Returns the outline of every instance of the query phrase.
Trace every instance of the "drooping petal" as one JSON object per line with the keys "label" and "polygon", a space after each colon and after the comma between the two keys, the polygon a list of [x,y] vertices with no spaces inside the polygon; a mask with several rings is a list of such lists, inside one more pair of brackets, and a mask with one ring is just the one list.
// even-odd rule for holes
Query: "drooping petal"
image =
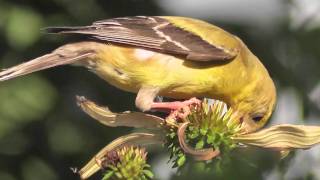
{"label": "drooping petal", "polygon": [[276,150],[304,149],[308,149],[317,144],[320,143],[320,126],[293,125],[287,124],[281,124],[252,133],[235,136],[232,138],[236,141],[248,145],[258,146],[264,148],[268,148]]}
{"label": "drooping petal", "polygon": [[139,112],[131,112],[127,111],[122,113],[114,113],[110,111],[107,107],[102,107],[89,100],[82,96],[81,97],[77,96],[77,103],[82,109],[82,110],[94,119],[107,126],[114,127],[122,126],[138,128],[159,128],[164,121],[162,118],[148,114],[143,113]]}

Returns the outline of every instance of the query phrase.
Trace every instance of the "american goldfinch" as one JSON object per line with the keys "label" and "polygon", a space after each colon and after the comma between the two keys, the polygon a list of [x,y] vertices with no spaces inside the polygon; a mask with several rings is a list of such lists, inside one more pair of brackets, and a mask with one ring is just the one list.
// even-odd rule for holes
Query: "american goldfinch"
{"label": "american goldfinch", "polygon": [[195,99],[188,100],[184,102],[154,102],[156,95],[178,99],[189,99],[193,97],[204,97],[222,100],[237,112],[237,117],[247,133],[261,128],[267,122],[273,111],[276,99],[276,88],[266,69],[260,61],[239,38],[218,27],[197,19],[182,17],[156,16],[138,16],[134,17],[124,17],[97,21],[88,26],[74,27],[50,27],[45,30],[50,33],[67,34],[80,34],[87,37],[86,41],[67,44],[60,47],[50,53],[0,72],[0,81],[6,80],[37,71],[60,65],[70,64],[84,66],[112,85],[126,91],[137,93],[136,106],[144,111],[156,108],[175,107],[179,108],[183,104],[193,103]]}

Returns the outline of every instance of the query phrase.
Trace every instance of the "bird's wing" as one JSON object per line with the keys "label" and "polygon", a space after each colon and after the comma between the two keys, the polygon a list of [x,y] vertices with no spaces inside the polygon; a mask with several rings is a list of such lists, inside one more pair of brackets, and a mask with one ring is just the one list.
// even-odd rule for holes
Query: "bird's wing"
{"label": "bird's wing", "polygon": [[215,46],[204,40],[198,35],[171,23],[164,18],[156,17],[134,16],[136,17],[129,17],[109,19],[95,22],[91,26],[75,27],[50,27],[46,29],[47,32],[52,33],[58,33],[83,34],[95,39],[108,42],[148,49],[164,53],[178,56],[182,56],[188,60],[197,61],[222,61],[234,59],[235,54],[224,48]]}

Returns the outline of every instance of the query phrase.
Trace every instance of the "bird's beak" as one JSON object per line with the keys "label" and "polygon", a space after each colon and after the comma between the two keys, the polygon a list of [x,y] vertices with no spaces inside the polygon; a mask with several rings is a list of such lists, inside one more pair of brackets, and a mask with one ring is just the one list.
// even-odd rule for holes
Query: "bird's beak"
{"label": "bird's beak", "polygon": [[248,115],[245,114],[240,112],[241,111],[235,111],[233,114],[235,119],[239,121],[238,122],[240,125],[241,130],[241,134],[245,134],[256,131],[258,129],[259,129],[258,125],[251,121]]}
{"label": "bird's beak", "polygon": [[243,121],[241,125],[241,134],[246,134],[256,131],[258,129],[255,124],[251,125],[250,121],[249,123],[245,121]]}

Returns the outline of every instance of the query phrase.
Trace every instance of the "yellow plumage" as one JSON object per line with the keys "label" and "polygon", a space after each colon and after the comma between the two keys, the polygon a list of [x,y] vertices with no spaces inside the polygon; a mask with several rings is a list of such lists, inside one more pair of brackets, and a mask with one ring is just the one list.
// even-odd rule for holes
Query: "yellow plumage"
{"label": "yellow plumage", "polygon": [[[275,103],[276,95],[274,84],[267,71],[257,57],[253,55],[243,42],[235,36],[215,26],[199,20],[182,17],[137,17],[136,19],[124,18],[93,24],[94,29],[87,29],[83,28],[66,30],[62,29],[55,30],[60,33],[76,33],[94,35],[105,36],[107,43],[101,42],[85,42],[70,44],[59,48],[64,54],[68,51],[77,52],[89,52],[85,59],[74,62],[89,68],[99,76],[113,85],[124,90],[138,93],[137,106],[146,111],[151,108],[150,104],[155,95],[159,95],[179,99],[187,99],[193,97],[207,97],[222,100],[238,111],[239,120],[243,123],[246,131],[253,131],[263,126],[271,114]],[[212,58],[204,58],[211,54],[204,53],[207,47],[217,49],[217,57],[214,52]],[[202,41],[193,48],[184,42],[192,42]],[[184,32],[186,39],[176,39]],[[0,79],[9,74],[1,72]],[[220,57],[227,54],[229,58]],[[191,56],[191,52],[198,52]],[[168,36],[173,33],[177,36]],[[207,61],[201,63],[203,59]],[[161,42],[161,46],[157,44]]]}

